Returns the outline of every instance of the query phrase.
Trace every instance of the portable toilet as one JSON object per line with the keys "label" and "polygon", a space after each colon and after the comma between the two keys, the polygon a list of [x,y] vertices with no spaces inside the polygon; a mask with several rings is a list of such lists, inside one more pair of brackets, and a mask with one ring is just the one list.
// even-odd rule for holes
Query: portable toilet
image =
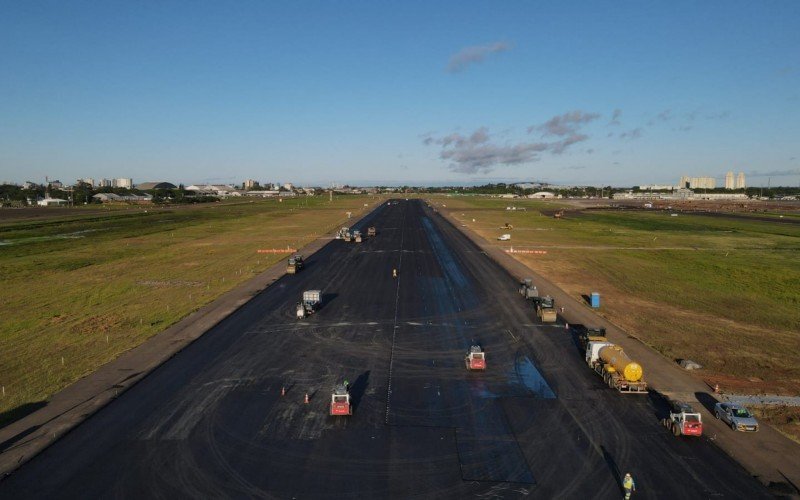
{"label": "portable toilet", "polygon": [[595,292],[592,292],[590,296],[590,303],[591,307],[596,309],[600,307],[600,297],[599,293]]}

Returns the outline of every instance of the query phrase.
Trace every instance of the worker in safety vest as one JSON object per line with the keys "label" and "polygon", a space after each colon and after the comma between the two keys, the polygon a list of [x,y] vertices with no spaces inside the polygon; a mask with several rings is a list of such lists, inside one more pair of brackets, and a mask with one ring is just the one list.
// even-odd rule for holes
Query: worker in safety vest
{"label": "worker in safety vest", "polygon": [[625,494],[625,499],[627,500],[631,498],[632,492],[636,489],[634,481],[630,473],[626,473],[622,483]]}

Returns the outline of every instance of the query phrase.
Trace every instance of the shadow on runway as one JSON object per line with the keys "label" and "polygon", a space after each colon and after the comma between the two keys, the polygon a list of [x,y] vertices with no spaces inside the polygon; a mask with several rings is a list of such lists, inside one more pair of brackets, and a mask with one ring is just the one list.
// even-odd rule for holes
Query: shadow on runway
{"label": "shadow on runway", "polygon": [[614,459],[604,446],[600,446],[602,452],[603,458],[608,466],[617,485],[621,494],[624,494],[624,490],[622,486],[622,475],[617,464]]}
{"label": "shadow on runway", "polygon": [[319,310],[320,310],[325,307],[337,298],[339,295],[338,293],[324,292],[322,295],[322,300],[320,305],[319,306]]}
{"label": "shadow on runway", "polygon": [[366,391],[366,389],[369,384],[369,379],[371,371],[367,369],[367,371],[361,374],[349,388],[351,398],[353,402],[353,406],[357,409]]}
{"label": "shadow on runway", "polygon": [[714,414],[714,407],[718,400],[712,395],[708,393],[704,392],[696,392],[695,395],[696,399],[711,413]]}

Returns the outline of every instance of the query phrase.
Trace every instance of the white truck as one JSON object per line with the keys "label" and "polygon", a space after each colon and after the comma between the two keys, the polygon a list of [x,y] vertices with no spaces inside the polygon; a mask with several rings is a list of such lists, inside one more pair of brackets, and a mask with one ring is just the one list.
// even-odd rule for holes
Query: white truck
{"label": "white truck", "polygon": [[322,302],[322,298],[323,294],[321,290],[309,290],[303,292],[302,301],[297,304],[296,311],[296,315],[298,319],[302,319],[314,313],[318,309]]}
{"label": "white truck", "polygon": [[508,241],[511,239],[511,235],[509,234],[504,234],[496,238],[500,241]]}

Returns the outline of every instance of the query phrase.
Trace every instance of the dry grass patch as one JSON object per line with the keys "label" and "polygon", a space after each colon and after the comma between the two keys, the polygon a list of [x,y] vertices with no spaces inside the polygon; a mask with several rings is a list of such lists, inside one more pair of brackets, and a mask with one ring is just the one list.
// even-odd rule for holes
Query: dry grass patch
{"label": "dry grass patch", "polygon": [[[58,218],[57,225],[46,219],[0,222],[0,239],[14,243],[0,247],[0,269],[4,283],[4,300],[0,308],[0,348],[4,359],[0,366],[0,384],[5,387],[5,397],[0,400],[0,424],[20,415],[16,408],[32,408],[58,390],[146,340],[226,292],[286,257],[280,254],[256,254],[258,248],[298,248],[347,221],[345,212],[361,213],[376,200],[366,197],[337,197],[332,204],[321,198],[225,203],[199,207],[151,210],[139,208],[83,216],[77,211]],[[83,231],[77,239],[44,239],[39,236]]]}

